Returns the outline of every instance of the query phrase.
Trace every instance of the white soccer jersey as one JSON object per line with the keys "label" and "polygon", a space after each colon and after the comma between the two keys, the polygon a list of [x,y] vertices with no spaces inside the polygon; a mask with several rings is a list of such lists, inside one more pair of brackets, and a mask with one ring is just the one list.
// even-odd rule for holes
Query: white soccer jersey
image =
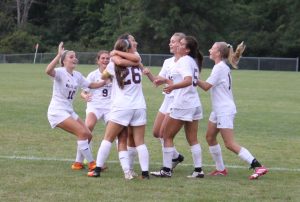
{"label": "white soccer jersey", "polygon": [[73,73],[72,74],[68,73],[66,69],[63,67],[58,67],[60,68],[55,68],[55,77],[52,79],[54,80],[52,98],[48,110],[52,110],[61,109],[69,111],[73,111],[73,99],[78,89],[82,87],[87,88],[90,84],[81,73],[77,71],[73,71]]}
{"label": "white soccer jersey", "polygon": [[205,81],[211,84],[212,86],[210,90],[212,106],[212,110],[216,113],[217,116],[224,115],[235,114],[236,112],[236,108],[233,97],[232,90],[232,83],[231,72],[229,66],[223,61],[221,61],[213,67],[211,74],[207,80]]}
{"label": "white soccer jersey", "polygon": [[[175,61],[175,57],[174,56],[165,60],[161,69],[158,75],[162,77],[167,79],[172,80],[172,77],[171,72],[174,67],[176,63]],[[172,92],[168,94],[164,93],[164,92],[162,93],[166,95],[164,96],[170,97],[174,97],[173,92]]]}
{"label": "white soccer jersey", "polygon": [[115,77],[115,66],[113,62],[110,62],[106,68],[109,74],[113,75],[112,92],[112,96],[111,94],[112,102],[112,109],[122,110],[127,109],[146,109],[146,105],[142,89],[142,73],[140,68],[138,67],[126,67],[126,73],[127,75],[124,80],[124,84],[125,84],[123,89],[119,88],[119,86]]}
{"label": "white soccer jersey", "polygon": [[197,89],[197,83],[199,76],[199,70],[197,65],[194,59],[188,55],[187,55],[180,58],[171,72],[174,84],[180,82],[184,80],[184,77],[190,76],[192,77],[192,81],[191,85],[187,86],[187,87],[174,90],[174,101],[172,105],[172,108],[183,109],[188,109],[201,106],[199,95]]}
{"label": "white soccer jersey", "polygon": [[[102,87],[95,89],[85,89],[83,90],[87,91],[92,94],[91,101],[89,102],[87,102],[87,107],[99,108],[106,109],[110,109],[111,99],[111,92],[112,84],[110,83],[108,84],[106,84]],[[90,82],[98,82],[103,81],[101,78],[102,74],[99,69],[97,69],[88,74],[87,79]]]}

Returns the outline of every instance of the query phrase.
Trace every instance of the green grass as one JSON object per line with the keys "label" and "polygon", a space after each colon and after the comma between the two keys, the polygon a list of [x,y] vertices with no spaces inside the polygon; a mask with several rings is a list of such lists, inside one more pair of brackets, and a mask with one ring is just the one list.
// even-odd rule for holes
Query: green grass
{"label": "green grass", "polygon": [[[229,169],[229,175],[225,177],[207,177],[197,180],[192,180],[185,178],[193,169],[190,150],[182,131],[176,136],[175,143],[177,148],[185,157],[184,164],[177,167],[171,179],[152,178],[144,181],[139,180],[125,181],[119,164],[115,147],[113,147],[108,162],[109,170],[96,179],[86,177],[86,171],[71,171],[70,166],[75,156],[76,143],[75,137],[59,129],[51,130],[46,115],[52,92],[52,83],[50,79],[44,72],[45,65],[15,64],[0,64],[0,183],[0,201],[135,201],[299,201],[300,152],[300,74],[292,72],[256,71],[237,70],[232,72],[234,95],[238,110],[235,122],[235,136],[237,141],[248,149],[265,165],[270,168],[270,173],[258,180],[250,182],[247,178],[250,173],[245,163],[239,160],[237,156],[225,149],[221,141],[225,163]],[[148,108],[148,123],[146,133],[146,141],[150,154],[150,169],[155,170],[161,167],[162,158],[160,145],[156,139],[152,137],[151,131],[154,119],[163,98],[160,88],[153,88],[149,81],[144,77],[144,92]],[[205,139],[205,133],[207,121],[210,111],[210,94],[199,90],[204,110],[204,118],[200,123],[198,136],[202,146],[204,169],[206,173],[213,169],[212,162]],[[96,128],[94,134],[93,152],[95,157],[100,142],[103,136],[103,124],[99,123]],[[74,105],[77,112],[83,120],[85,113],[85,103],[77,96]],[[77,69],[85,75],[92,70],[93,66],[80,65]],[[202,79],[206,79],[210,73],[209,69],[204,69]],[[153,68],[152,70],[156,75],[160,68]],[[134,166],[139,172],[139,164]]]}

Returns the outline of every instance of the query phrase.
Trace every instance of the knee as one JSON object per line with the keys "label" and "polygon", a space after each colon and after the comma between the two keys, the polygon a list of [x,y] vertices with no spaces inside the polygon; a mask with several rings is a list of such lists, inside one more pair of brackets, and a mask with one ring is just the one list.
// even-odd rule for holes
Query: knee
{"label": "knee", "polygon": [[215,145],[216,141],[216,138],[215,137],[208,134],[206,134],[206,140],[209,146],[210,145]]}
{"label": "knee", "polygon": [[78,136],[84,139],[88,139],[91,140],[92,136],[90,131],[86,128],[82,128],[79,132],[78,130]]}

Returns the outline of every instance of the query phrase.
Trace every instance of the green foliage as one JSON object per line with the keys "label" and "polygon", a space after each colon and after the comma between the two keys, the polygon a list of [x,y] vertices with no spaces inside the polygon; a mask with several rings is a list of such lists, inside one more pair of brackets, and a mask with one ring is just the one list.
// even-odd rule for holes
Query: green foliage
{"label": "green foliage", "polygon": [[31,53],[35,51],[35,47],[36,43],[40,41],[39,37],[37,36],[31,35],[25,31],[21,30],[17,30],[15,31],[9,35],[6,36],[0,40],[0,49],[1,53],[11,53],[22,52]]}
{"label": "green foliage", "polygon": [[[139,51],[143,53],[169,53],[169,38],[175,32],[183,32],[189,35],[194,35],[199,41],[202,52],[206,53],[214,41],[225,41],[235,45],[244,40],[247,45],[246,56],[271,56],[294,57],[299,56],[300,40],[299,1],[289,0],[285,1],[279,0],[269,0],[265,1],[255,0],[218,0],[214,1],[208,0],[189,0],[185,1],[179,0],[127,0],[77,0],[73,1],[65,0],[35,0],[30,9],[27,24],[21,28],[30,35],[38,37],[42,45],[40,50],[46,52],[52,51],[60,41],[71,44],[78,51],[95,51],[101,49],[112,49],[114,42],[119,35],[125,32],[133,34],[139,43]],[[16,0],[2,0],[0,4],[0,33],[1,41],[8,37],[12,40],[11,35],[15,36],[17,41],[19,37],[13,34],[17,29],[16,14]],[[29,48],[18,47],[11,47],[11,43],[2,43],[1,52],[6,53],[10,50],[25,53]]]}

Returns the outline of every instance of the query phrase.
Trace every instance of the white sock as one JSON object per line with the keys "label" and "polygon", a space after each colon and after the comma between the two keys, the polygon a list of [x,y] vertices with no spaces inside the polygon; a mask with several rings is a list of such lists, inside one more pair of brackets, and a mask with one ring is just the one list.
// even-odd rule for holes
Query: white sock
{"label": "white sock", "polygon": [[77,162],[82,163],[84,159],[84,157],[81,152],[79,147],[77,143],[77,149],[75,162]]}
{"label": "white sock", "polygon": [[164,147],[163,152],[163,166],[168,168],[171,169],[172,169],[172,156],[174,151],[174,147]]}
{"label": "white sock", "polygon": [[78,140],[77,142],[79,149],[84,157],[89,163],[93,161],[94,161],[90,148],[88,142],[88,140]]}
{"label": "white sock", "polygon": [[246,148],[242,147],[241,148],[241,149],[238,155],[240,158],[241,159],[245,161],[246,161],[250,166],[254,158],[253,156]]}
{"label": "white sock", "polygon": [[97,167],[103,167],[105,162],[107,159],[109,155],[112,144],[112,143],[106,140],[102,140],[101,144],[98,151],[96,163]]}
{"label": "white sock", "polygon": [[163,138],[159,138],[160,142],[163,148],[164,145],[164,141]]}
{"label": "white sock", "polygon": [[172,159],[177,159],[179,156],[179,152],[177,151],[175,145],[174,148]]}
{"label": "white sock", "polygon": [[225,166],[223,161],[221,148],[219,144],[213,146],[209,146],[209,150],[214,161],[216,166],[216,170],[221,171],[223,171],[225,168]]}
{"label": "white sock", "polygon": [[141,144],[143,145],[139,145],[136,149],[138,153],[139,160],[140,166],[142,171],[149,171],[149,153],[147,148],[145,144]]}
{"label": "white sock", "polygon": [[129,166],[130,170],[134,170],[134,161],[137,154],[137,150],[136,147],[131,147],[127,146],[128,153],[129,159]]}
{"label": "white sock", "polygon": [[128,172],[130,168],[129,167],[128,151],[120,151],[119,154],[119,158],[121,165],[122,168],[124,173],[127,173]]}
{"label": "white sock", "polygon": [[194,163],[194,167],[197,168],[202,167],[202,152],[200,144],[196,144],[190,147],[192,154],[193,161]]}

